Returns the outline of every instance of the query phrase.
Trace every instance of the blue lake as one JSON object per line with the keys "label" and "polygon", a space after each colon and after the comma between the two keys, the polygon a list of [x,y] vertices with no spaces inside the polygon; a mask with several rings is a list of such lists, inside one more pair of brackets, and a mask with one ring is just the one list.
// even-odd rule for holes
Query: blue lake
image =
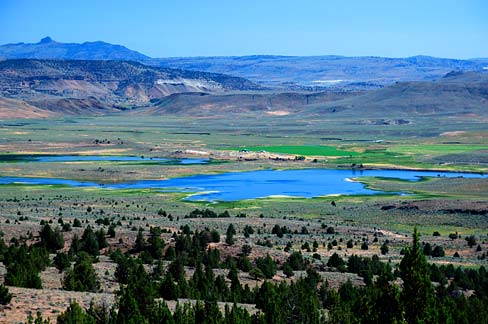
{"label": "blue lake", "polygon": [[211,159],[191,158],[174,158],[152,157],[133,156],[99,155],[0,155],[0,162],[42,162],[46,163],[53,162],[93,162],[97,161],[104,162],[102,161],[113,162],[140,162],[160,164],[179,164],[183,165],[198,164],[206,164],[211,162]]}
{"label": "blue lake", "polygon": [[351,178],[372,177],[380,177],[413,181],[417,181],[424,177],[441,177],[488,178],[487,174],[438,172],[431,171],[389,170],[365,170],[361,171],[324,169],[305,169],[303,170],[273,170],[227,173],[215,175],[201,175],[163,180],[144,180],[126,183],[108,184],[103,184],[92,182],[82,182],[68,179],[38,178],[0,177],[0,185],[13,184],[40,185],[64,185],[78,187],[99,187],[113,190],[122,189],[159,189],[163,191],[184,192],[193,193],[185,199],[193,201],[231,201],[278,196],[286,196],[310,198],[328,195],[348,195],[381,194],[382,192],[365,188],[364,184],[350,180]]}

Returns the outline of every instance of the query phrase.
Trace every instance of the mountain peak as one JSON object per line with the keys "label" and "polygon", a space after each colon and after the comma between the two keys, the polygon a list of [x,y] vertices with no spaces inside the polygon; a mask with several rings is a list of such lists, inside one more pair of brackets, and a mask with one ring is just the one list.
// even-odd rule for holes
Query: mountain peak
{"label": "mountain peak", "polygon": [[117,60],[140,61],[145,61],[150,58],[138,52],[130,50],[120,45],[115,45],[99,41],[94,42],[76,43],[64,43],[55,41],[51,37],[47,36],[36,43],[28,43],[0,45],[0,57],[8,59],[28,58],[41,59],[72,59],[81,60],[85,59],[92,60]]}
{"label": "mountain peak", "polygon": [[48,36],[43,38],[42,38],[39,43],[40,44],[45,44],[49,43],[54,42],[52,38]]}

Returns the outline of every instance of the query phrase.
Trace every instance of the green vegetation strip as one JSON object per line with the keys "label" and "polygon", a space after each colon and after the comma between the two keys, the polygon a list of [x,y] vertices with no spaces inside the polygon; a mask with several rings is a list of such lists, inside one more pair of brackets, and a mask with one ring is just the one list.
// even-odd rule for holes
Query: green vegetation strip
{"label": "green vegetation strip", "polygon": [[452,154],[470,152],[481,150],[488,150],[488,145],[458,144],[439,144],[435,145],[429,144],[420,144],[418,145],[399,145],[388,148],[388,151],[397,153],[406,154],[414,154],[433,155]]}

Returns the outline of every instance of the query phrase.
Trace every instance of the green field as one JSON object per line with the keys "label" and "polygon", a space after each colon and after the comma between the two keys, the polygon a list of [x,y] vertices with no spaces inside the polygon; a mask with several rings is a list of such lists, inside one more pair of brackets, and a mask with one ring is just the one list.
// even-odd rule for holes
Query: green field
{"label": "green field", "polygon": [[388,152],[407,154],[417,154],[434,155],[457,154],[476,151],[481,150],[488,150],[488,145],[464,144],[419,144],[417,145],[399,145],[388,148]]}

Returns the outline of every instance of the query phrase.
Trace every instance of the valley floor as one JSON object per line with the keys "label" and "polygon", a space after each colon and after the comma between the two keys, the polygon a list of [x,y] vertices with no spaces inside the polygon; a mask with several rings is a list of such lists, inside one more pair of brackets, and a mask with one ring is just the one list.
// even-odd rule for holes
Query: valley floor
{"label": "valley floor", "polygon": [[[251,247],[250,260],[269,255],[281,266],[291,254],[284,251],[287,245],[300,252],[333,288],[349,280],[358,287],[365,284],[358,274],[341,272],[326,264],[335,252],[345,260],[352,255],[368,257],[375,255],[396,269],[415,226],[420,231],[422,244],[442,248],[445,256],[429,257],[429,263],[476,268],[487,265],[488,237],[488,179],[440,178],[412,183],[367,177],[363,181],[368,187],[392,193],[378,196],[338,196],[307,199],[285,197],[214,203],[184,201],[185,193],[165,193],[148,189],[110,190],[53,186],[1,185],[0,190],[0,229],[6,243],[19,238],[30,244],[37,241],[41,220],[60,226],[78,219],[97,230],[108,226],[95,222],[107,218],[113,223],[119,222],[114,237],[107,238],[108,245],[94,266],[101,283],[100,293],[61,291],[63,274],[52,266],[41,272],[42,290],[9,287],[14,299],[0,314],[0,322],[16,323],[39,311],[46,317],[53,318],[66,308],[72,298],[87,307],[93,298],[112,304],[118,285],[114,276],[116,265],[108,256],[110,250],[130,251],[136,243],[139,227],[148,240],[150,228],[159,227],[167,231],[160,236],[166,242],[172,242],[172,235],[187,225],[193,230],[217,229],[223,240],[210,246],[220,251],[222,262],[228,256],[237,256],[245,244]],[[335,168],[400,168],[454,171],[488,172],[488,132],[483,125],[463,119],[452,122],[441,120],[435,125],[420,117],[406,125],[360,125],[350,120],[299,120],[286,116],[256,120],[249,117],[238,120],[224,118],[219,120],[180,118],[157,119],[142,117],[132,118],[112,117],[1,121],[0,148],[3,157],[18,154],[79,154],[128,155],[150,157],[200,157],[212,159],[213,163],[197,165],[159,165],[150,161],[134,162],[93,161],[36,163],[0,161],[0,176],[52,177],[110,183],[148,179],[163,179],[192,175],[268,169]],[[218,214],[228,211],[231,217],[186,217],[195,209],[210,209]],[[74,234],[81,236],[84,228],[74,228],[63,233],[66,243],[62,251],[68,251]],[[252,287],[264,283],[239,270],[239,281]],[[230,224],[236,227],[235,245],[225,244],[223,237]],[[287,278],[279,269],[272,281],[277,282],[294,280],[304,274],[296,270],[294,279]],[[276,226],[289,228],[290,232],[279,237],[273,230]],[[476,237],[476,245],[468,246],[465,237]],[[185,274],[189,279],[196,269],[186,266]],[[255,230],[247,238],[243,232],[248,225]],[[228,275],[228,269],[213,269],[217,274]],[[382,255],[381,249],[385,242],[390,250]],[[256,311],[254,305],[243,305],[252,312]],[[5,277],[6,269],[1,267],[0,278]],[[411,193],[404,196],[393,194],[400,191]],[[153,266],[146,265],[149,273]]]}

